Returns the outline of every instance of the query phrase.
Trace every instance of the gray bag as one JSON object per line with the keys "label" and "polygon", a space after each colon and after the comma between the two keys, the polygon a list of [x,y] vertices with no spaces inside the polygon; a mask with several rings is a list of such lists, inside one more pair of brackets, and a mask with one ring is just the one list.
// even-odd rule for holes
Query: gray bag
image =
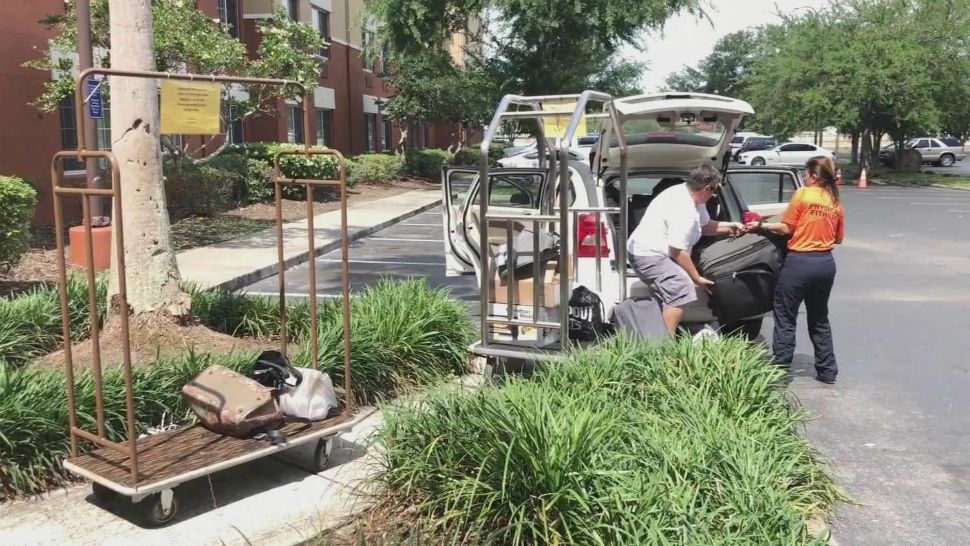
{"label": "gray bag", "polygon": [[662,302],[655,297],[644,299],[628,298],[613,308],[613,321],[619,331],[624,331],[630,338],[649,340],[663,340],[670,336],[663,319],[662,310]]}

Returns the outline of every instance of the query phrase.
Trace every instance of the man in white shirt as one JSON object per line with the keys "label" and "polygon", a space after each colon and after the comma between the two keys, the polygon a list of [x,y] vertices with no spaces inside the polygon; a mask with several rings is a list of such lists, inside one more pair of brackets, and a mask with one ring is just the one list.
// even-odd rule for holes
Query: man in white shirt
{"label": "man in white shirt", "polygon": [[711,165],[701,165],[688,175],[685,183],[670,187],[652,200],[643,218],[628,240],[627,247],[630,263],[638,277],[662,300],[664,322],[672,335],[682,319],[684,306],[698,299],[694,284],[708,289],[714,282],[700,276],[691,258],[691,249],[702,235],[736,235],[744,231],[744,225],[738,222],[721,222],[709,219],[706,204],[716,193],[724,177]]}

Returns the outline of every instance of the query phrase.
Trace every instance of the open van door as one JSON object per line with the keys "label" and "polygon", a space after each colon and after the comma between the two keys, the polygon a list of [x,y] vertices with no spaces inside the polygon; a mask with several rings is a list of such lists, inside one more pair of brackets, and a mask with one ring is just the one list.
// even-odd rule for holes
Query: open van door
{"label": "open van door", "polygon": [[[481,188],[478,169],[454,168],[445,170],[443,183],[444,193],[443,205],[447,275],[452,276],[474,272],[478,275],[480,264],[480,232],[481,226],[479,192]],[[496,214],[539,214],[541,209],[543,185],[547,172],[543,169],[497,169],[489,171],[490,190],[489,195],[489,211]],[[488,239],[493,253],[500,246],[507,243],[508,234],[504,222],[497,221],[489,227]],[[515,221],[513,225],[513,238],[532,229],[532,223]]]}
{"label": "open van door", "polygon": [[446,267],[446,276],[456,276],[476,272],[477,253],[473,253],[464,234],[465,230],[463,219],[463,212],[471,187],[476,184],[479,173],[478,169],[466,168],[449,168],[442,171],[442,182],[443,198],[442,205]]}
{"label": "open van door", "polygon": [[728,169],[728,175],[732,186],[748,207],[750,211],[755,212],[766,218],[782,214],[787,208],[788,203],[794,193],[800,186],[800,178],[796,169],[779,167],[777,168],[734,168]]}

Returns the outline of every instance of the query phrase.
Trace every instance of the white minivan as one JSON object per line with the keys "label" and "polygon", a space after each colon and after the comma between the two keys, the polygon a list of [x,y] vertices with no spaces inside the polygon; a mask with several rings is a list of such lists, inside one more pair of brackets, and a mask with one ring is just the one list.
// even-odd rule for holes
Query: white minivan
{"label": "white minivan", "polygon": [[[617,264],[620,232],[632,233],[651,202],[661,191],[680,183],[693,168],[706,163],[721,168],[733,133],[745,115],[754,114],[750,105],[742,100],[696,93],[645,94],[612,101],[627,145],[627,202],[620,203],[620,173],[619,151],[611,119],[605,119],[591,169],[580,163],[570,162],[570,209],[578,209],[567,229],[575,266],[569,289],[582,285],[595,291],[602,298],[607,318],[621,297],[620,283],[625,283],[627,296],[648,296],[649,290],[626,264]],[[727,169],[727,181],[707,205],[711,218],[724,221],[747,221],[780,214],[800,182],[796,170],[784,167],[737,167]],[[443,171],[444,222],[446,265],[449,275],[475,274],[481,282],[479,191],[481,186],[477,169],[455,167]],[[545,168],[497,169],[489,170],[489,214],[529,216],[553,214],[560,203],[557,179]],[[685,311],[683,323],[689,328],[717,322],[704,291],[698,289],[699,299]],[[488,224],[489,255],[494,257],[509,240],[507,225]],[[627,230],[620,230],[620,214],[600,213],[600,231],[605,233],[597,250],[597,212],[581,212],[582,208],[627,207]],[[761,329],[762,315],[722,327],[743,331],[753,339]],[[532,221],[514,222],[514,239],[532,241]],[[551,231],[556,224],[538,224],[549,227],[540,236],[544,242],[563,235]]]}

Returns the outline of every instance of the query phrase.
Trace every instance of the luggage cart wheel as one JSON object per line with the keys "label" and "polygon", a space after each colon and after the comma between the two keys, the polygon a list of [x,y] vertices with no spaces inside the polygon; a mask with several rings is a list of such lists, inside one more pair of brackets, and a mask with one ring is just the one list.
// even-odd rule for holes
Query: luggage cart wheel
{"label": "luggage cart wheel", "polygon": [[95,500],[100,503],[107,503],[117,498],[119,494],[113,490],[99,483],[93,482],[92,485],[92,494]]}
{"label": "luggage cart wheel", "polygon": [[178,502],[173,490],[167,489],[152,495],[139,503],[144,521],[148,526],[155,527],[162,526],[172,521],[175,517],[178,511]]}
{"label": "luggage cart wheel", "polygon": [[332,438],[326,438],[318,441],[314,454],[314,467],[317,472],[321,472],[327,469],[329,464],[332,450],[333,440]]}

